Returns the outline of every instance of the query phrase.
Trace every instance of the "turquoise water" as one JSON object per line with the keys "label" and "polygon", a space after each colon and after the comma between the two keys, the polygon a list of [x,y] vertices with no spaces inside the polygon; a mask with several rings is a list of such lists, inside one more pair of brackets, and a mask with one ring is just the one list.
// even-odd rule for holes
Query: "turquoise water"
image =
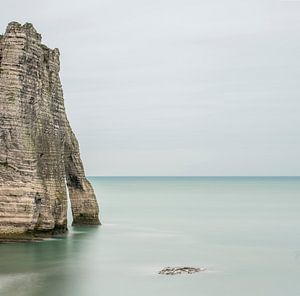
{"label": "turquoise water", "polygon": [[[102,226],[98,228],[71,228],[67,237],[54,239],[39,243],[5,244],[0,245],[0,295],[15,296],[63,296],[116,295],[121,296],[176,295],[245,296],[300,296],[300,178],[159,178],[92,177],[91,181],[101,202]],[[206,272],[189,275],[165,276],[156,274],[164,266],[188,265],[207,268]]]}

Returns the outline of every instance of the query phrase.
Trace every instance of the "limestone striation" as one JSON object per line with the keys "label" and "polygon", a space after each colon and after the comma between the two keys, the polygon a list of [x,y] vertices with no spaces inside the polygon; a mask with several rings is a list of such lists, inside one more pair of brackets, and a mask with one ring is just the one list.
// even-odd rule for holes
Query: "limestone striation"
{"label": "limestone striation", "polygon": [[16,22],[10,22],[7,27],[5,34],[0,36],[0,236],[24,234],[52,233],[63,232],[67,231],[67,194],[70,198],[74,225],[95,225],[100,224],[98,216],[99,210],[96,198],[91,185],[85,176],[83,166],[80,157],[78,143],[66,117],[62,88],[59,76],[60,65],[58,49],[50,49],[41,43],[41,36],[30,23],[22,25]]}

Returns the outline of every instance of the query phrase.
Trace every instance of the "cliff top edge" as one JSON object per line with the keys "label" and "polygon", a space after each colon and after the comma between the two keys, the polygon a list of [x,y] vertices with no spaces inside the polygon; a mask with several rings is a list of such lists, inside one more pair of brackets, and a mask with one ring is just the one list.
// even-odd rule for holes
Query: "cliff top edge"
{"label": "cliff top edge", "polygon": [[37,31],[32,23],[27,22],[22,25],[22,24],[16,21],[12,21],[10,22],[9,22],[6,28],[5,33],[4,35],[0,35],[1,38],[5,37],[5,35],[15,33],[25,33],[27,37],[28,36],[37,40],[42,45],[44,49],[52,50],[59,54],[59,52],[58,48],[51,49],[49,48],[45,45],[41,43],[42,39],[42,35]]}

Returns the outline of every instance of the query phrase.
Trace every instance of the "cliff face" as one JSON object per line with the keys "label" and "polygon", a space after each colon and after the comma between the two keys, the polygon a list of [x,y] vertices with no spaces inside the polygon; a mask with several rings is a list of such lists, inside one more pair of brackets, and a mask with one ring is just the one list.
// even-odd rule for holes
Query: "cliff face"
{"label": "cliff face", "polygon": [[41,43],[41,36],[31,24],[21,25],[13,21],[8,26],[4,35],[0,35],[0,234],[35,232],[64,232],[67,228],[67,187],[69,192],[73,216],[73,224],[99,224],[98,214],[99,210],[95,195],[91,186],[85,176],[79,153],[78,143],[66,117],[62,89],[59,76],[60,65],[58,49],[50,49]]}

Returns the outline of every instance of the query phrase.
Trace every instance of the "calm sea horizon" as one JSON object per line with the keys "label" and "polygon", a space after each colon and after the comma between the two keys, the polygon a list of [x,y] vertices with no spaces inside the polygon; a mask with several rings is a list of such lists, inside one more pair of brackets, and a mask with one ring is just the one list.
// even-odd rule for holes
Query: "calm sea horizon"
{"label": "calm sea horizon", "polygon": [[[60,296],[103,295],[107,296],[124,295],[173,295],[178,295],[283,296],[298,296],[300,288],[300,176],[283,177],[275,176],[264,177],[248,176],[237,177],[231,176],[205,177],[199,176],[177,177],[93,177],[88,177],[95,190],[100,206],[100,219],[103,225],[99,227],[69,227],[68,235],[36,243],[0,244],[0,295],[7,296]],[[159,275],[158,271],[167,266],[183,266],[206,267],[206,271],[190,275],[177,275],[173,276]],[[69,214],[69,225],[72,220]]]}

